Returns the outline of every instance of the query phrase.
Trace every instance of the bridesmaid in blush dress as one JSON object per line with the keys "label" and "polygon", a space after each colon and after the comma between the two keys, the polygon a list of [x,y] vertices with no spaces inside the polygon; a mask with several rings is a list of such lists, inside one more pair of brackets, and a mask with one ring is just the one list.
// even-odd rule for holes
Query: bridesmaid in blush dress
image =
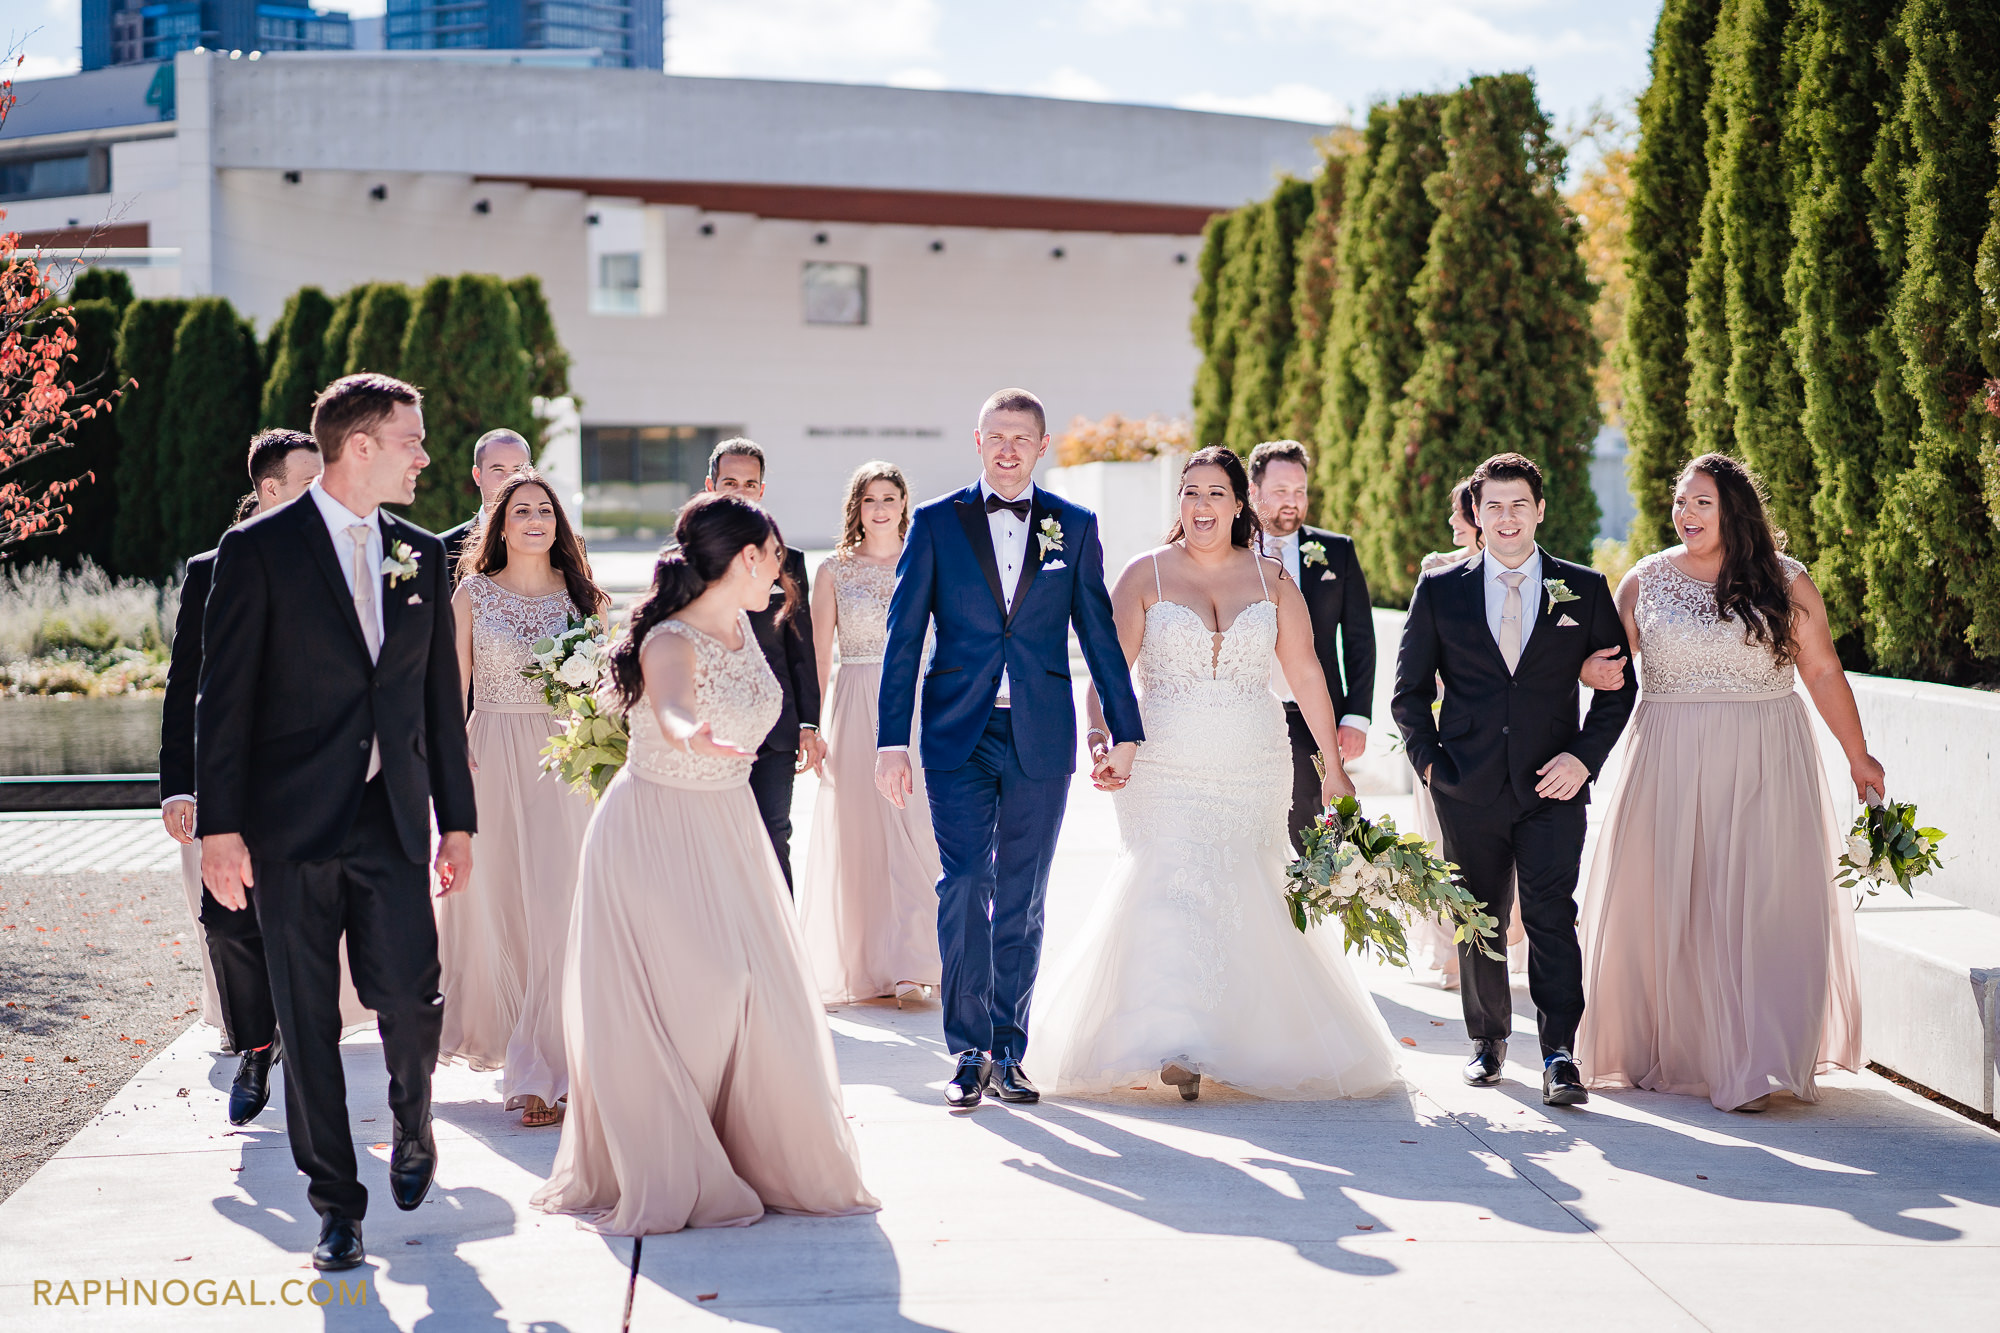
{"label": "bridesmaid in blush dress", "polygon": [[572,1097],[552,1175],[532,1202],[608,1235],[641,1235],[753,1223],[769,1211],[846,1216],[879,1209],[860,1179],[857,1149],[846,1120],[829,1032],[814,990],[786,887],[747,779],[758,747],[781,711],[781,691],[751,630],[747,612],[767,606],[786,551],[775,524],[761,508],[735,495],[707,492],[684,506],[676,528],[677,548],[660,557],[651,590],[613,651],[610,682],[631,729],[628,762],[604,793],[584,842],[567,961],[564,1015]]}
{"label": "bridesmaid in blush dress", "polygon": [[445,1008],[442,1059],[461,1058],[476,1069],[505,1068],[500,1087],[506,1110],[522,1109],[524,1127],[554,1124],[568,1089],[561,1020],[561,977],[578,855],[591,812],[590,800],[540,769],[540,751],[559,726],[540,691],[523,677],[535,642],[605,609],[609,599],[593,581],[583,548],[548,484],[531,470],[513,476],[482,516],[464,545],[453,603],[461,678],[471,682],[473,709],[468,725],[468,743],[482,828],[473,838],[476,890],[437,900]]}
{"label": "bridesmaid in blush dress", "polygon": [[1672,517],[1684,545],[1647,557],[1621,583],[1617,603],[1639,660],[1643,694],[1630,724],[1623,770],[1606,813],[1587,885],[1582,934],[1587,1002],[1575,1052],[1589,1085],[1705,1096],[1721,1110],[1762,1111],[1776,1092],[1817,1101],[1816,1073],[1859,1067],[1861,1025],[1852,910],[1834,875],[1842,838],[1797,679],[1846,753],[1856,793],[1887,793],[1882,766],[1868,751],[1854,698],[1837,659],[1822,598],[1801,564],[1779,553],[1756,482],[1737,460],[1710,453],[1691,461],[1678,480]]}
{"label": "bridesmaid in blush dress", "polygon": [[[857,469],[847,486],[841,545],[823,567],[814,592],[813,619],[823,698],[831,701],[824,735],[828,745],[800,899],[801,927],[823,1002],[838,1003],[892,996],[903,1002],[938,984],[942,972],[936,924],[940,859],[919,772],[916,794],[900,809],[881,798],[874,785],[878,699],[889,603],[908,522],[908,484],[900,469],[886,462],[870,462]],[[840,658],[829,694],[826,677],[837,641]]]}

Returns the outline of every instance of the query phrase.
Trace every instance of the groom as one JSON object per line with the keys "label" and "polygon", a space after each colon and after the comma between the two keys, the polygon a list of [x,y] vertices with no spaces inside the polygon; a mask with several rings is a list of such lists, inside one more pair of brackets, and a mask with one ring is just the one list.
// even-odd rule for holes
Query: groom
{"label": "groom", "polygon": [[879,693],[877,786],[900,809],[913,793],[909,735],[926,628],[935,619],[937,646],[922,688],[921,757],[943,870],[938,886],[944,1033],[958,1065],[944,1092],[949,1107],[973,1108],[989,1087],[1004,1101],[1032,1103],[1040,1096],[1021,1068],[1042,939],[1044,896],[1078,746],[1066,639],[1073,623],[1115,742],[1109,762],[1121,778],[1128,774],[1143,732],[1105,584],[1095,514],[1032,485],[1032,468],[1049,446],[1043,404],[1024,389],[1003,389],[986,400],[974,438],[983,473],[978,483],[916,508],[897,570]]}
{"label": "groom", "polygon": [[301,498],[252,519],[222,537],[206,607],[196,724],[197,822],[205,886],[224,909],[256,912],[284,1054],[286,1128],[321,1227],[312,1262],[320,1270],[350,1269],[365,1261],[361,1227],[368,1196],[358,1178],[340,1048],[339,947],[344,934],[356,992],[377,1015],[396,1131],[388,1171],[392,1197],[406,1211],[422,1203],[437,1166],[430,1111],[430,1078],[439,1050],[442,1015],[436,929],[425,870],[433,806],[441,835],[435,863],[444,893],[466,887],[475,809],[450,602],[453,587],[440,540],[378,507],[411,502],[426,455],[419,393],[383,374],[357,374],[337,380],[318,395],[311,420],[325,468]]}
{"label": "groom", "polygon": [[[1517,878],[1522,920],[1529,939],[1529,986],[1538,1014],[1545,1105],[1575,1105],[1588,1099],[1570,1050],[1585,1006],[1575,904],[1590,787],[1634,708],[1638,685],[1630,675],[1617,691],[1596,691],[1580,728],[1578,674],[1589,656],[1608,647],[1629,651],[1612,593],[1601,573],[1545,554],[1534,539],[1545,512],[1542,475],[1532,460],[1510,453],[1491,457],[1474,470],[1469,484],[1485,546],[1482,557],[1426,574],[1418,583],[1403,631],[1391,708],[1413,766],[1430,789],[1443,835],[1443,857],[1459,866],[1465,885],[1491,916],[1507,921]],[[1467,943],[1459,945],[1463,1013],[1475,1049],[1463,1077],[1476,1086],[1500,1079],[1513,1020],[1508,966]],[[1445,688],[1440,712],[1432,714],[1438,677]]]}

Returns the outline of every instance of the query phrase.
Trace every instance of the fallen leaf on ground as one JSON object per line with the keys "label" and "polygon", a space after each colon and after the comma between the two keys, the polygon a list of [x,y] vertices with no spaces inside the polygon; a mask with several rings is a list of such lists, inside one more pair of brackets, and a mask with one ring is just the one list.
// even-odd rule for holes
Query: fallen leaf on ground
{"label": "fallen leaf on ground", "polygon": [[718,1298],[719,1292],[710,1292],[712,1293],[700,1294],[696,1297],[699,1302],[705,1302],[714,1300]]}
{"label": "fallen leaf on ground", "polygon": [[1402,1044],[1413,1047],[1417,1044],[1414,1039],[1407,1037],[1399,1038]]}
{"label": "fallen leaf on ground", "polygon": [[1357,1224],[1355,1229],[1362,1231],[1372,1231],[1374,1228],[1372,1224],[1365,1225],[1361,1224]]}
{"label": "fallen leaf on ground", "polygon": [[1706,1180],[1709,1178],[1705,1175],[1697,1174],[1695,1178],[1698,1180]]}

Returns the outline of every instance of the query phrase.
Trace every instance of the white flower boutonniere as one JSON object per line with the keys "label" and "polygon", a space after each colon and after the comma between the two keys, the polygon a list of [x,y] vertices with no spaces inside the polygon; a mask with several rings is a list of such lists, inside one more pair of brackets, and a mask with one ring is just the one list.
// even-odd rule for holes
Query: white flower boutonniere
{"label": "white flower boutonniere", "polygon": [[378,573],[387,578],[391,587],[414,576],[418,573],[419,554],[412,549],[407,542],[397,541],[382,561]]}
{"label": "white flower boutonniere", "polygon": [[1579,595],[1570,590],[1562,579],[1543,579],[1543,585],[1548,598],[1547,609],[1551,613],[1558,604],[1579,600]]}
{"label": "white flower boutonniere", "polygon": [[1040,545],[1040,559],[1046,561],[1052,552],[1059,552],[1063,550],[1063,531],[1057,520],[1051,515],[1042,520],[1037,533],[1037,539]]}
{"label": "white flower boutonniere", "polygon": [[1318,541],[1310,541],[1302,544],[1300,548],[1301,562],[1305,567],[1318,566],[1323,566],[1327,564],[1327,555],[1323,544]]}

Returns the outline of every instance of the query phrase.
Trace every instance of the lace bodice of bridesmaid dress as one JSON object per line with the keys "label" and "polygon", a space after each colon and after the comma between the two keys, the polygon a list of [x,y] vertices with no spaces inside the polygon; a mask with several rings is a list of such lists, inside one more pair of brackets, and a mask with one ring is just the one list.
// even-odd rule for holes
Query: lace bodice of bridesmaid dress
{"label": "lace bodice of bridesmaid dress", "polygon": [[[747,614],[738,613],[743,645],[734,650],[682,621],[668,619],[650,629],[641,649],[660,633],[676,634],[692,643],[696,658],[695,717],[710,724],[713,738],[754,754],[782,711],[782,691],[751,628]],[[754,759],[689,754],[663,736],[649,697],[643,695],[628,713],[629,742],[627,764],[643,777],[673,785],[730,786],[746,782]]]}
{"label": "lace bodice of bridesmaid dress", "polygon": [[834,580],[837,605],[836,637],[840,662],[855,664],[881,662],[886,647],[888,610],[896,581],[895,566],[866,563],[846,551],[834,555],[827,568]]}
{"label": "lace bodice of bridesmaid dress", "polygon": [[572,619],[574,609],[566,589],[540,597],[527,597],[509,591],[486,576],[475,574],[464,580],[472,608],[473,705],[546,706],[541,691],[520,674],[533,663],[531,647],[539,639],[564,631]]}
{"label": "lace bodice of bridesmaid dress", "polygon": [[[1713,584],[1697,580],[1678,569],[1663,551],[1645,558],[1635,567],[1641,584],[1635,615],[1639,636],[1640,667],[1643,693],[1653,695],[1716,693],[1774,693],[1792,689],[1795,676],[1793,665],[1778,663],[1768,646],[1747,640],[1741,623],[1718,613]],[[1780,554],[1788,586],[1805,569],[1799,562]]]}

